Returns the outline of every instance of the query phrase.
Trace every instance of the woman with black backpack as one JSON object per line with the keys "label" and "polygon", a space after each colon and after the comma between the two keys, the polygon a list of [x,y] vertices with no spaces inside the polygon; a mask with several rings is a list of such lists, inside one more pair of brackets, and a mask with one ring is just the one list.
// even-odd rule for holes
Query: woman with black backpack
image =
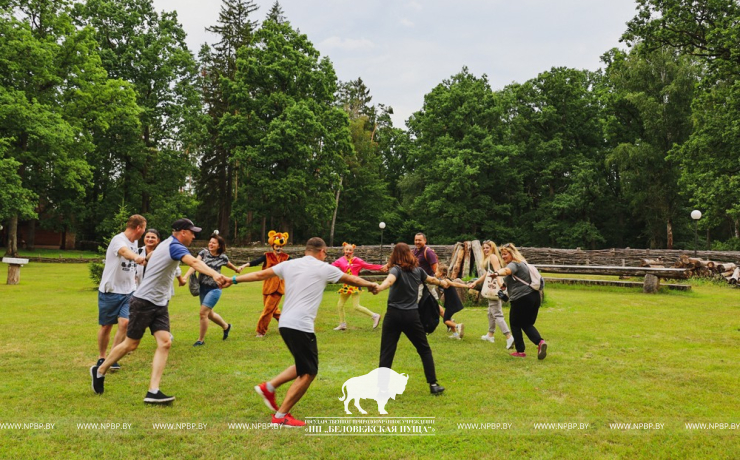
{"label": "woman with black backpack", "polygon": [[401,333],[405,334],[415,347],[422,361],[426,379],[430,386],[430,392],[434,395],[440,394],[445,390],[437,381],[432,351],[427,340],[426,334],[419,315],[419,307],[417,301],[419,288],[424,282],[446,287],[446,283],[428,275],[425,271],[418,266],[418,262],[407,244],[399,243],[394,246],[388,265],[390,268],[388,276],[379,287],[379,291],[390,288],[387,311],[383,319],[380,353],[379,367],[391,368]]}
{"label": "woman with black backpack", "polygon": [[500,249],[502,259],[506,266],[495,272],[496,276],[504,276],[511,305],[509,323],[512,330],[516,351],[510,354],[514,357],[526,357],[525,350],[525,345],[522,332],[538,347],[538,359],[542,360],[546,357],[547,349],[547,344],[534,325],[536,321],[541,303],[541,292],[531,286],[532,281],[526,260],[512,243],[502,245]]}

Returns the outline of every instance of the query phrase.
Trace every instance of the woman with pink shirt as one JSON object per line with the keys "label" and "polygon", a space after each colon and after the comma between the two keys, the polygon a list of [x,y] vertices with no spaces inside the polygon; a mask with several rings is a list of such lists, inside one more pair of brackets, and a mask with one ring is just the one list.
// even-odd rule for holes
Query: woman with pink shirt
{"label": "woman with pink shirt", "polygon": [[[347,330],[344,307],[347,300],[351,297],[354,309],[371,317],[373,321],[373,330],[378,326],[381,316],[380,314],[375,313],[360,305],[360,294],[361,288],[344,284],[338,292],[340,296],[338,303],[338,309],[340,324],[333,330],[340,331]],[[370,264],[358,257],[353,257],[355,246],[354,244],[349,244],[345,242],[343,245],[344,256],[333,262],[332,265],[337,267],[345,273],[356,276],[359,276],[361,269],[387,271],[385,266],[374,264]]]}

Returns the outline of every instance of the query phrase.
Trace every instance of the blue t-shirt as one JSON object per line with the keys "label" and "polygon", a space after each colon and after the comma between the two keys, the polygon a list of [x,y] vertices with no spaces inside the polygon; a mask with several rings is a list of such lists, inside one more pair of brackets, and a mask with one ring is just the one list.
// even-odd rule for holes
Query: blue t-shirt
{"label": "blue t-shirt", "polygon": [[161,242],[153,252],[146,266],[146,270],[138,288],[134,294],[135,297],[146,300],[158,306],[166,306],[171,298],[173,282],[176,270],[179,265],[182,258],[186,255],[190,255],[188,249],[174,237],[170,236],[165,241]]}

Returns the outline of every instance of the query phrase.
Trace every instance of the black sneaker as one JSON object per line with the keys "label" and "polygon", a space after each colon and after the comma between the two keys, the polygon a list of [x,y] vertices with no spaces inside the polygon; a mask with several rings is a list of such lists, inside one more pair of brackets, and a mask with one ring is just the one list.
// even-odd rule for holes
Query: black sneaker
{"label": "black sneaker", "polygon": [[154,404],[166,404],[171,402],[175,400],[175,396],[168,396],[159,391],[155,394],[148,391],[144,400],[145,403]]}
{"label": "black sneaker", "polygon": [[229,323],[228,326],[223,332],[223,339],[221,340],[225,340],[228,338],[230,331],[232,327],[231,323],[230,325]]}
{"label": "black sneaker", "polygon": [[437,383],[432,383],[434,384],[430,384],[430,391],[432,395],[438,395],[444,392],[445,388],[440,385]]}
{"label": "black sneaker", "polygon": [[91,366],[90,371],[92,382],[92,387],[93,391],[97,394],[102,394],[104,391],[104,382],[105,376],[97,378],[97,372],[100,366]]}
{"label": "black sneaker", "polygon": [[121,368],[120,364],[116,362],[117,363],[112,364],[109,369],[113,372],[121,370]]}
{"label": "black sneaker", "polygon": [[96,366],[100,367],[99,366],[105,361],[105,358],[99,358],[97,361]]}
{"label": "black sneaker", "polygon": [[204,341],[197,341],[192,345],[195,347],[199,346],[203,346],[205,344]]}

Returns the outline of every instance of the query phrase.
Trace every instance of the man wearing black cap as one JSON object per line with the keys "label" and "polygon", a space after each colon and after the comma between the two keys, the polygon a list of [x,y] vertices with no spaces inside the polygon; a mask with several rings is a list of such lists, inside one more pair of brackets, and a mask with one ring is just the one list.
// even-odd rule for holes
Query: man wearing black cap
{"label": "man wearing black cap", "polygon": [[161,242],[152,253],[148,261],[145,275],[130,301],[130,314],[126,339],[113,349],[106,360],[101,364],[90,368],[93,390],[100,395],[104,392],[104,380],[105,374],[112,364],[137,348],[148,326],[157,343],[157,348],[154,355],[149,390],[143,402],[155,404],[168,403],[176,399],[159,391],[159,383],[166,364],[171,343],[168,306],[171,295],[175,271],[181,261],[203,274],[210,276],[221,286],[228,282],[228,278],[210,268],[202,261],[192,256],[187,248],[202,229],[196,226],[189,219],[181,218],[172,224],[172,236]]}

